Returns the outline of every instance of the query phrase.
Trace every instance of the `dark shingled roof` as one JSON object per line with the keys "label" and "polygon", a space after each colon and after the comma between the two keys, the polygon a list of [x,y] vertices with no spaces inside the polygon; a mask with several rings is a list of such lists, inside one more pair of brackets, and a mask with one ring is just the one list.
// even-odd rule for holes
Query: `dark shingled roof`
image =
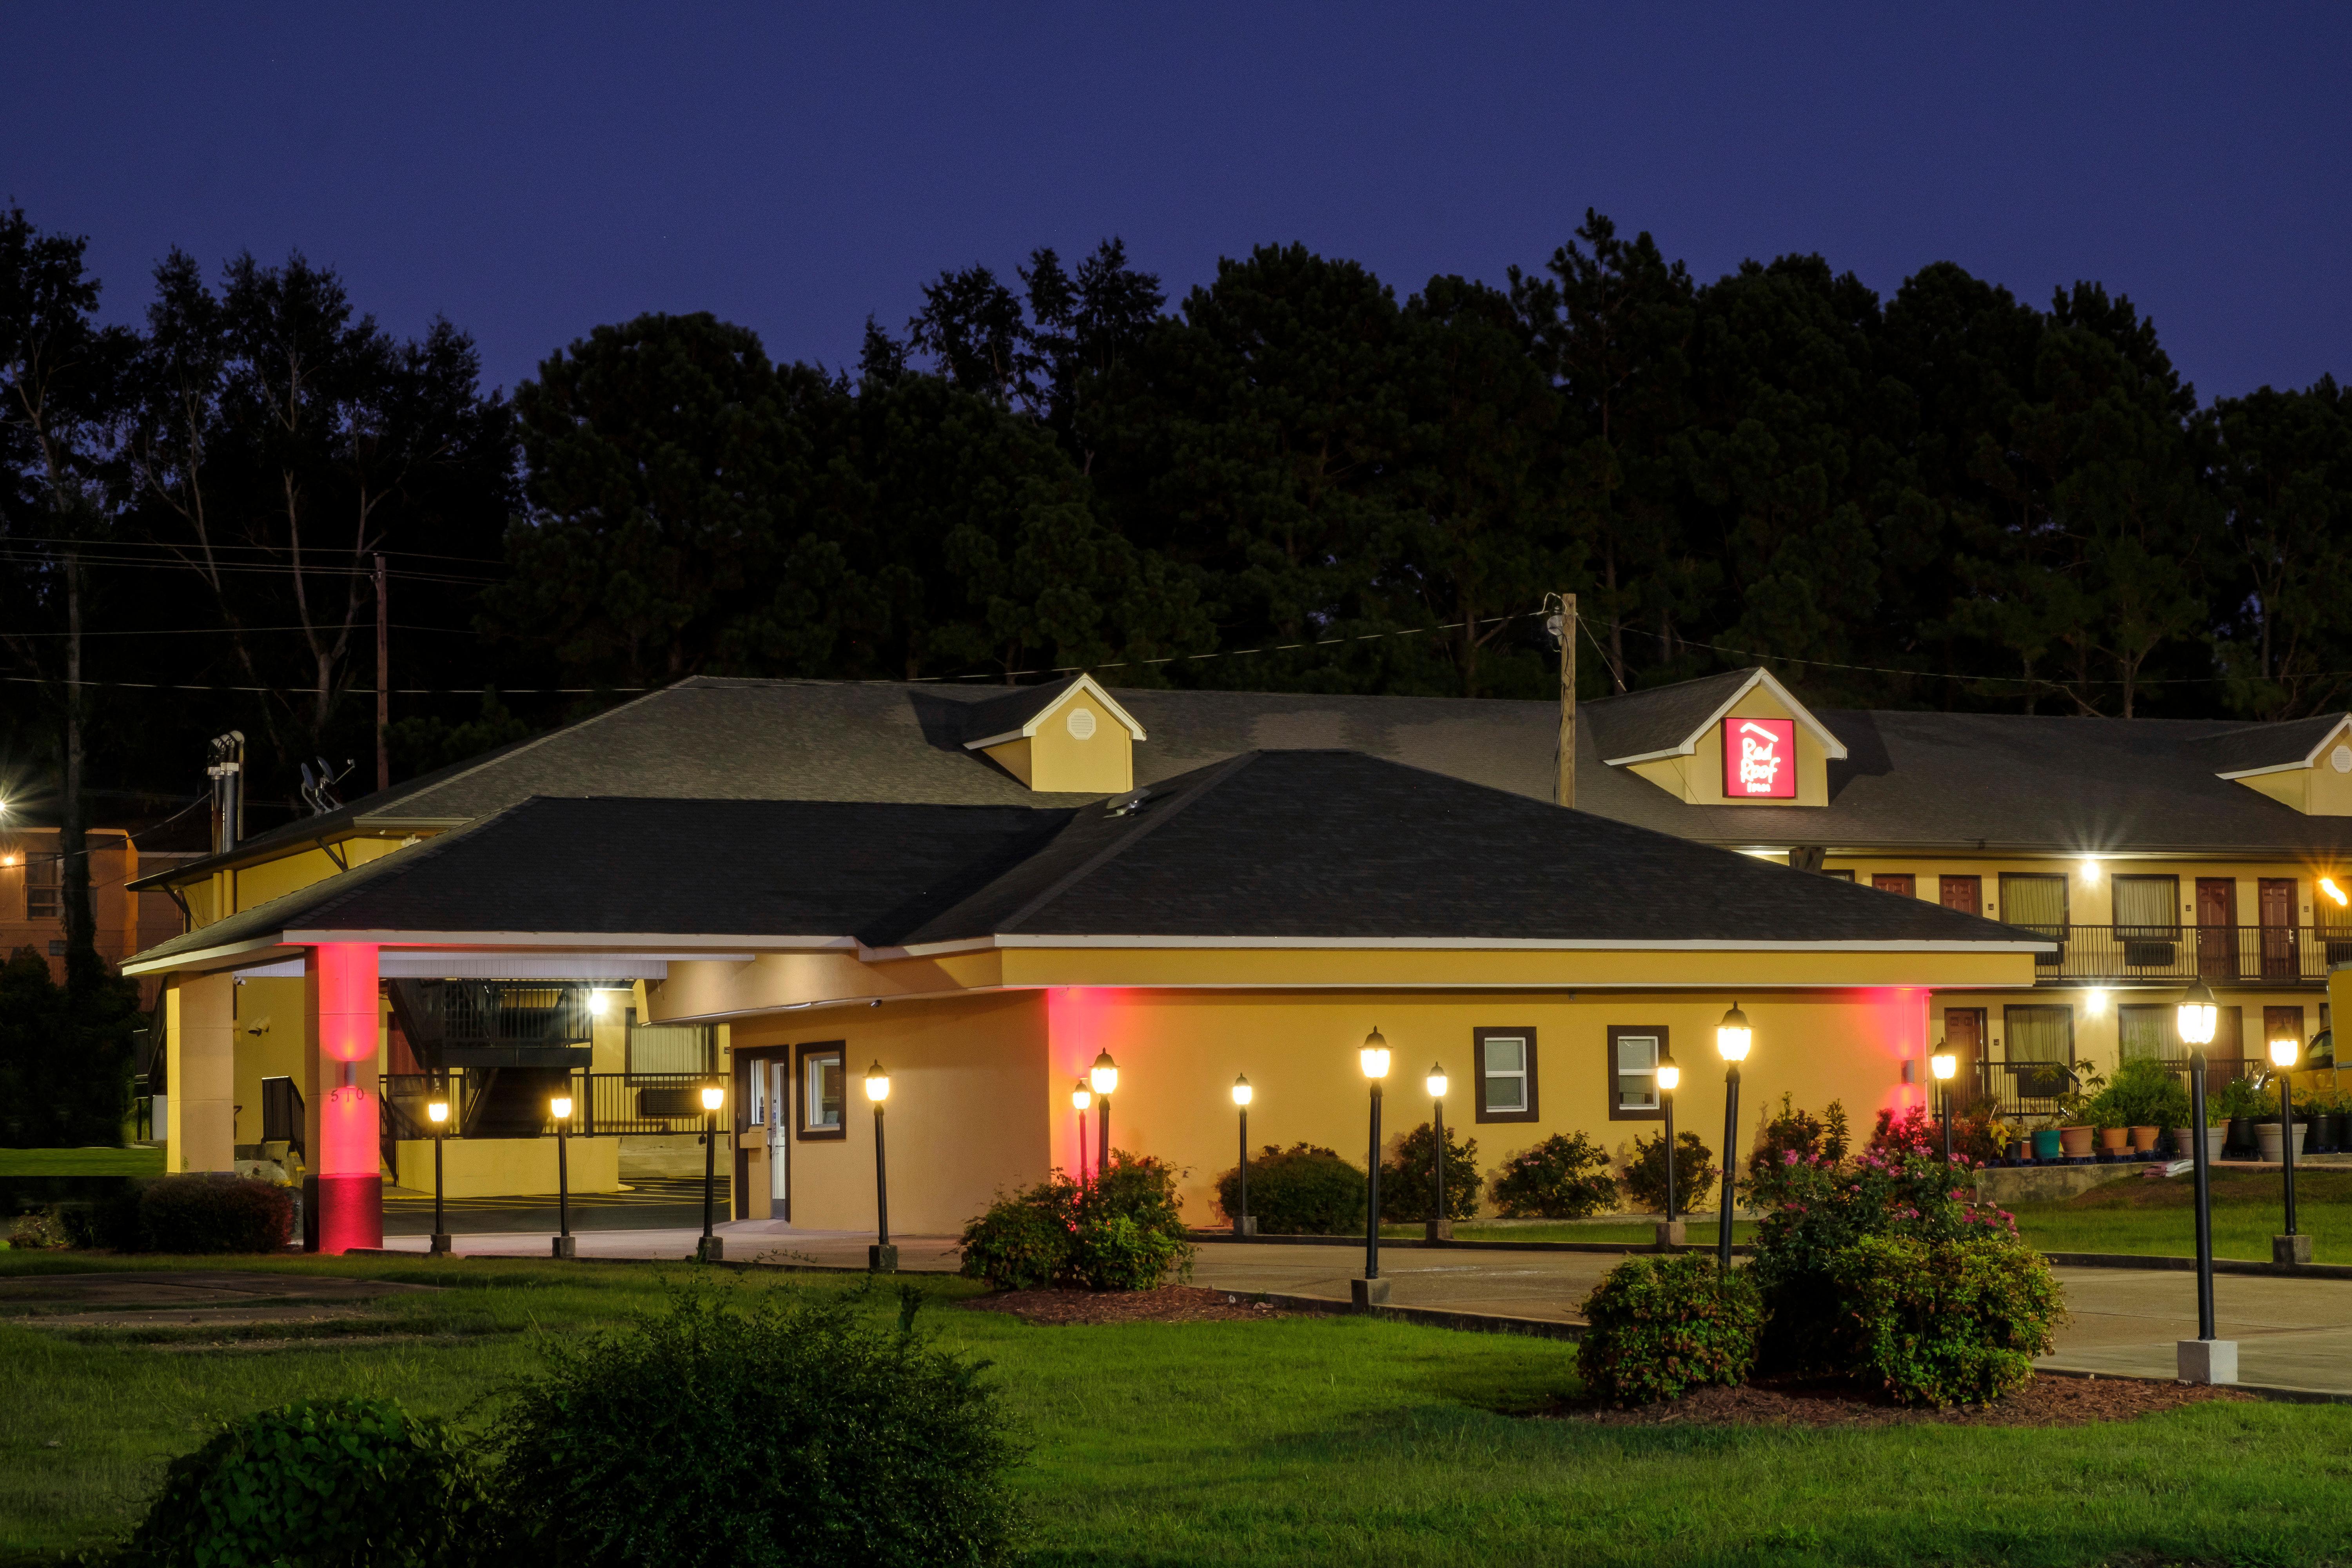
{"label": "dark shingled roof", "polygon": [[1591,700],[1579,705],[1580,729],[1591,729],[1596,755],[1603,760],[1643,756],[1677,749],[1741,689],[1756,672],[1744,668],[1645,690]]}
{"label": "dark shingled roof", "polygon": [[1136,804],[1038,809],[769,801],[537,800],[162,945],[143,962],[299,931],[853,938],[872,948],[963,941],[999,935],[1342,940],[1460,940],[1757,944],[2042,944],[2042,938],[1918,900],[1900,899],[1350,752],[1249,752],[1159,786]]}
{"label": "dark shingled roof", "polygon": [[2217,773],[2302,764],[2314,748],[2346,720],[2347,713],[2336,711],[2293,721],[2239,728],[2196,743],[2199,758]]}
{"label": "dark shingled roof", "polygon": [[1039,686],[1015,689],[1005,694],[969,704],[962,713],[965,743],[1017,731],[1037,714],[1048,709],[1076,684],[1080,678],[1075,675]]}

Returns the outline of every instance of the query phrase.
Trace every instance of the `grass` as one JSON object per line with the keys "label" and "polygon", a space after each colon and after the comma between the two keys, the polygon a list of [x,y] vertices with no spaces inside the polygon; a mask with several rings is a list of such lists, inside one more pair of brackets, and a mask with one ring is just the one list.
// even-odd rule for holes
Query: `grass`
{"label": "grass", "polygon": [[[2128,1176],[2061,1202],[2012,1205],[2021,1235],[2044,1250],[2190,1256],[2193,1252],[2194,1219],[2192,1178],[2184,1176],[2157,1180]],[[2227,1171],[2211,1177],[2214,1253],[2219,1258],[2269,1261],[2272,1237],[2284,1229],[2282,1175],[2275,1172]],[[2312,1168],[2297,1171],[2298,1229],[2314,1237],[2314,1261],[2352,1264],[2352,1171]]]}
{"label": "grass", "polygon": [[116,1148],[96,1146],[78,1148],[0,1149],[0,1176],[160,1175],[163,1173],[163,1151],[159,1147]]}
{"label": "grass", "polygon": [[[1046,1329],[951,1306],[976,1287],[933,1279],[922,1323],[944,1342],[986,1361],[1034,1446],[1020,1479],[1037,1524],[1037,1563],[2084,1563],[2147,1559],[2314,1563],[2342,1550],[2340,1489],[2352,1447],[2352,1408],[2274,1405],[2200,1406],[2135,1423],[2053,1430],[1907,1427],[1840,1431],[1601,1426],[1517,1416],[1572,1389],[1571,1351],[1559,1343],[1355,1320]],[[168,1351],[217,1331],[55,1334],[0,1324],[11,1395],[0,1404],[0,1555],[90,1548],[121,1533],[143,1506],[169,1457],[196,1446],[209,1423],[296,1397],[390,1393],[422,1411],[476,1420],[486,1394],[536,1366],[538,1335],[574,1335],[660,1305],[663,1282],[686,1268],[304,1260],[235,1264],[292,1274],[358,1275],[443,1284],[449,1291],[393,1301],[367,1332],[406,1338],[355,1343],[350,1323],[263,1348]],[[168,1261],[17,1257],[0,1258],[0,1271],[166,1266]],[[841,1277],[749,1273],[737,1289],[848,1289]],[[877,1292],[877,1321],[897,1310]]]}

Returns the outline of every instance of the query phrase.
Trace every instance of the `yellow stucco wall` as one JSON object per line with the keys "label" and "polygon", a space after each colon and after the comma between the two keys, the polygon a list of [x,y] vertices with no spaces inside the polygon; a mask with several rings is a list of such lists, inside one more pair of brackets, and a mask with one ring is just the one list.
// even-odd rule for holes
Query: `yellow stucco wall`
{"label": "yellow stucco wall", "polygon": [[166,1170],[173,1172],[233,1169],[233,1110],[236,1089],[235,1001],[230,975],[173,976],[166,991],[167,1065]]}
{"label": "yellow stucco wall", "polygon": [[[446,1143],[443,1194],[446,1198],[554,1194],[558,1191],[558,1141],[552,1136],[534,1139],[448,1139]],[[613,1137],[568,1139],[567,1180],[572,1194],[619,1192],[618,1163],[619,1139]],[[434,1152],[431,1140],[402,1140],[396,1143],[399,1186],[430,1194],[434,1184]],[[463,1221],[452,1218],[453,1228],[463,1228]]]}
{"label": "yellow stucco wall", "polygon": [[[2196,883],[2199,879],[2228,878],[2236,884],[2237,922],[2241,925],[2259,925],[2259,880],[2269,877],[2296,879],[2296,924],[2314,923],[2316,879],[2325,875],[2351,889],[2345,871],[2333,862],[2294,858],[2225,860],[2090,856],[2097,869],[2086,874],[2084,856],[1991,858],[1831,854],[1824,869],[1854,871],[1856,881],[1867,887],[1874,874],[1909,874],[1915,878],[1915,896],[1932,902],[1938,900],[1942,875],[1978,876],[1988,916],[1999,919],[2000,873],[2063,874],[2068,879],[2069,917],[2072,923],[2095,926],[2114,924],[2113,879],[2118,875],[2177,876],[2179,886],[2178,918],[2185,924],[2196,924]],[[2341,917],[2352,924],[2352,911]]]}
{"label": "yellow stucco wall", "polygon": [[1041,792],[1121,794],[1132,788],[1132,735],[1104,704],[1082,689],[1076,689],[1040,717],[1034,734],[986,748],[985,752],[1027,786]]}

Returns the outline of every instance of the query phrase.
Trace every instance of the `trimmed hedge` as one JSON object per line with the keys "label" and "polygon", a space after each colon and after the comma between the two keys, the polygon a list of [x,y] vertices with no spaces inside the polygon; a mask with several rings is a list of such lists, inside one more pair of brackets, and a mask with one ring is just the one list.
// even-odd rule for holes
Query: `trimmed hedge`
{"label": "trimmed hedge", "polygon": [[1617,1184],[1609,1173],[1610,1156],[1580,1131],[1554,1136],[1506,1160],[1493,1180],[1491,1195],[1500,1216],[1512,1218],[1579,1219],[1617,1206]]}
{"label": "trimmed hedge", "polygon": [[2063,1315],[2061,1291],[2046,1258],[2009,1232],[1981,1226],[1976,1235],[1932,1238],[1890,1234],[1865,1236],[1834,1255],[1827,1270],[1841,1297],[1852,1373],[1905,1403],[1943,1406],[1990,1402],[2021,1385],[2032,1377],[2032,1359],[2053,1348],[2053,1329]]}
{"label": "trimmed hedge", "polygon": [[[1360,1233],[1364,1227],[1367,1184],[1366,1173],[1332,1150],[1300,1142],[1286,1151],[1271,1144],[1249,1161],[1249,1209],[1260,1235],[1342,1235]],[[1239,1205],[1238,1168],[1225,1171],[1216,1184],[1219,1205],[1229,1219]]]}
{"label": "trimmed hedge", "polygon": [[274,1252],[284,1248],[292,1237],[294,1205],[291,1190],[261,1181],[219,1173],[194,1173],[162,1177],[147,1184],[140,1194],[138,1208],[139,1247],[144,1251],[189,1254]]}
{"label": "trimmed hedge", "polygon": [[1695,1386],[1740,1384],[1754,1365],[1757,1337],[1764,1317],[1760,1299],[1744,1269],[1722,1276],[1715,1257],[1695,1252],[1662,1258],[1636,1256],[1610,1271],[1581,1307],[1591,1326],[1578,1345],[1578,1369],[1593,1397],[1621,1406],[1673,1399]]}
{"label": "trimmed hedge", "polygon": [[1000,1198],[967,1225],[962,1237],[962,1274],[1003,1289],[1035,1289],[1056,1285],[1103,1290],[1139,1290],[1156,1288],[1172,1273],[1189,1279],[1193,1254],[1175,1192],[1180,1173],[1158,1159],[1113,1151],[1110,1166],[1090,1185],[1083,1188],[1057,1172],[1030,1189]]}
{"label": "trimmed hedge", "polygon": [[[1433,1134],[1432,1123],[1424,1121],[1400,1139],[1396,1157],[1382,1163],[1381,1190],[1381,1217],[1384,1224],[1412,1224],[1431,1218],[1434,1196],[1431,1176]],[[1476,1139],[1461,1140],[1454,1126],[1445,1129],[1444,1183],[1446,1218],[1464,1221],[1476,1217],[1483,1184],[1476,1159]]]}
{"label": "trimmed hedge", "polygon": [[[1711,1151],[1694,1132],[1683,1131],[1675,1137],[1674,1172],[1675,1216],[1690,1213],[1713,1191],[1717,1176]],[[1663,1213],[1666,1205],[1665,1142],[1663,1130],[1646,1139],[1637,1134],[1633,1141],[1633,1156],[1621,1179],[1627,1196],[1654,1212]]]}

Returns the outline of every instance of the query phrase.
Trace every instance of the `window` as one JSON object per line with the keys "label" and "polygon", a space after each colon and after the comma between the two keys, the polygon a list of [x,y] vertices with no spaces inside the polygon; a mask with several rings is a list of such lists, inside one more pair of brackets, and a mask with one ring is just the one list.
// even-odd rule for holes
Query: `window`
{"label": "window", "polygon": [[1825,877],[1852,883],[1855,881],[1855,872],[1850,868],[1826,869],[1820,873]]}
{"label": "window", "polygon": [[1872,885],[1875,889],[1906,898],[1916,897],[1916,880],[1912,874],[1880,873],[1872,875]]}
{"label": "window", "polygon": [[1475,1028],[1474,1053],[1475,1070],[1475,1119],[1478,1122],[1538,1121],[1537,1036],[1535,1028]]}
{"label": "window", "polygon": [[2184,1054],[2177,1035],[2177,1008],[2171,1004],[2158,1005],[2124,1005],[2118,1007],[2120,1058],[2125,1061],[2145,1058],[2162,1060],[2180,1060]]}
{"label": "window", "polygon": [[1664,1116],[1657,1082],[1657,1067],[1667,1053],[1667,1030],[1664,1026],[1612,1026],[1608,1030],[1610,1067],[1610,1113],[1612,1120],[1643,1120]]}
{"label": "window", "polygon": [[799,1047],[801,1112],[797,1133],[803,1139],[846,1138],[843,1042]]}
{"label": "window", "polygon": [[1973,875],[1944,875],[1939,878],[1939,899],[1942,906],[1971,915],[1982,914],[1981,879]]}
{"label": "window", "polygon": [[27,921],[34,921],[61,918],[60,876],[61,856],[35,856],[28,854],[25,857],[25,879]]}
{"label": "window", "polygon": [[2069,882],[2064,874],[2004,873],[2000,878],[2000,910],[1998,916],[2006,922],[2056,938],[2064,938],[2069,921]]}
{"label": "window", "polygon": [[2071,1080],[2062,1068],[2071,1068],[2074,1058],[2072,1007],[2061,1005],[2013,1005],[2004,1007],[2003,1024],[2006,1034],[2006,1059],[2019,1092],[2029,1097],[2052,1098],[2066,1092]]}
{"label": "window", "polygon": [[2115,921],[2118,937],[2127,940],[2168,940],[2176,937],[2180,922],[2177,910],[2179,900],[2179,879],[2173,876],[2118,875],[2112,879]]}
{"label": "window", "polygon": [[626,1030],[625,1069],[630,1075],[664,1074],[708,1075],[715,1070],[715,1031],[708,1026],[631,1025]]}
{"label": "window", "polygon": [[767,1063],[754,1059],[747,1064],[747,1088],[743,1097],[748,1126],[763,1126],[767,1124],[769,1105]]}

